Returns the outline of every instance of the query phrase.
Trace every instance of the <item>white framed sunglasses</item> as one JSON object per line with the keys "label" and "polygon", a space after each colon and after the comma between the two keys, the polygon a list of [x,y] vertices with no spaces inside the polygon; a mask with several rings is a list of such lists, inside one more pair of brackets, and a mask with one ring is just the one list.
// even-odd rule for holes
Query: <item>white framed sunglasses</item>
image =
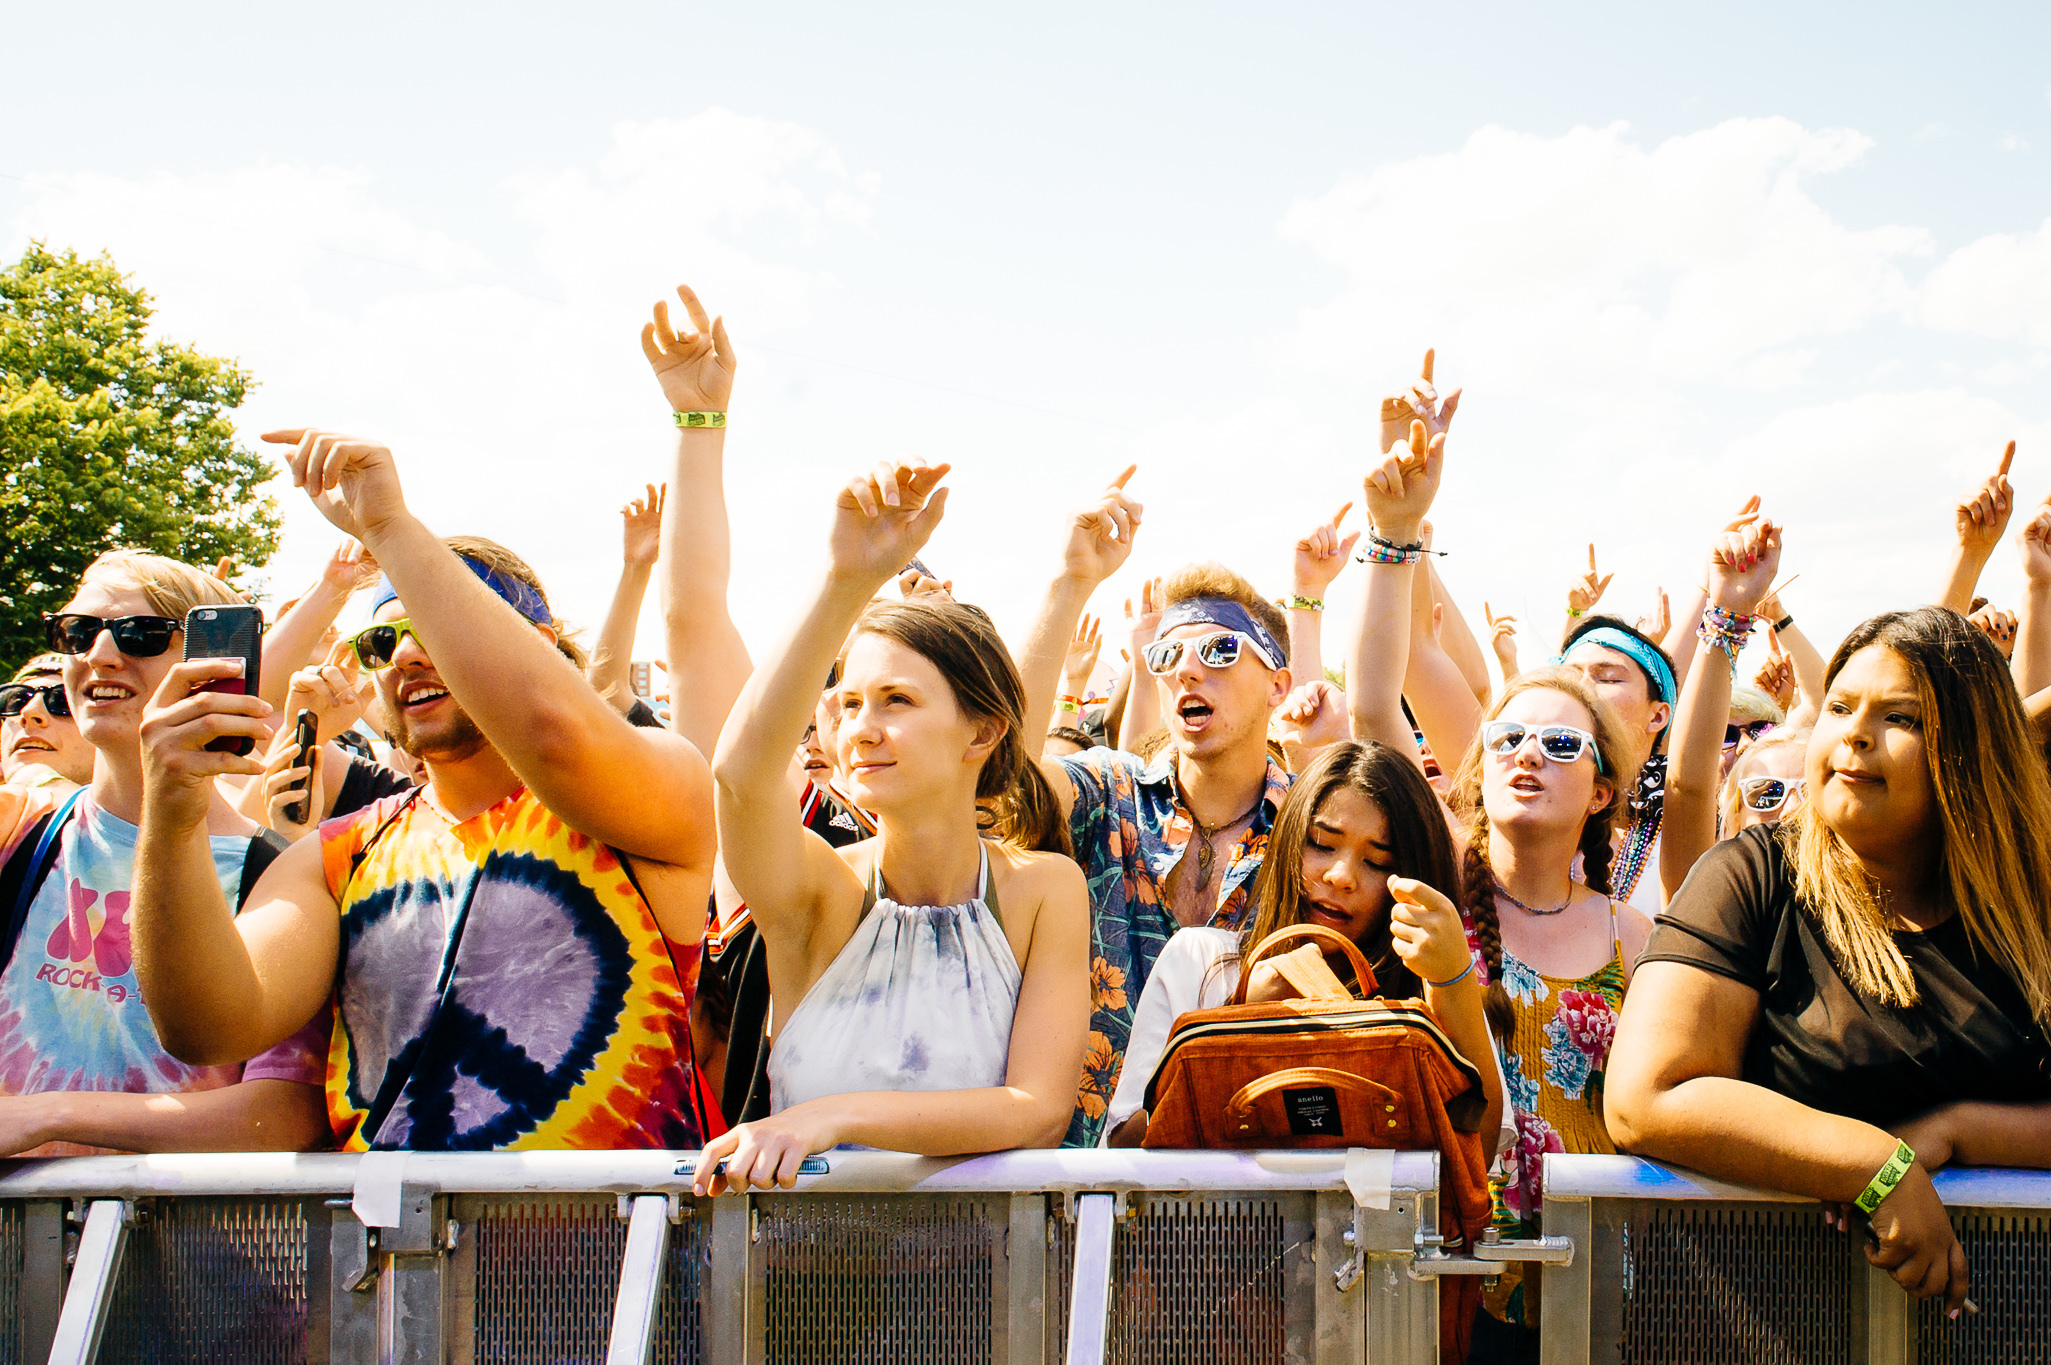
{"label": "white framed sunglasses", "polygon": [[1208,668],[1225,668],[1237,663],[1245,650],[1250,650],[1272,670],[1279,670],[1284,666],[1282,661],[1272,658],[1256,639],[1239,631],[1222,630],[1191,639],[1165,639],[1156,641],[1143,651],[1143,660],[1150,673],[1159,676],[1170,672],[1180,663],[1185,646],[1192,646],[1199,661]]}
{"label": "white framed sunglasses", "polygon": [[1576,727],[1555,724],[1533,727],[1511,720],[1495,720],[1482,728],[1482,743],[1489,753],[1505,756],[1515,754],[1535,734],[1544,758],[1556,763],[1571,764],[1586,755],[1592,759],[1598,773],[1607,772],[1592,734]]}
{"label": "white framed sunglasses", "polygon": [[1798,799],[1806,789],[1806,778],[1787,779],[1770,776],[1753,776],[1741,780],[1738,785],[1742,802],[1747,809],[1757,812],[1770,812],[1779,810],[1790,801]]}

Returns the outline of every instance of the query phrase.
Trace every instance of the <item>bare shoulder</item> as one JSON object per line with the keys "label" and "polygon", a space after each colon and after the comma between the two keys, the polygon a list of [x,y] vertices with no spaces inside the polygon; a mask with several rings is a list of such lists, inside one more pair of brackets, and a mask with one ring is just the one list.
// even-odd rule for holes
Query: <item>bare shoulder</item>
{"label": "bare shoulder", "polygon": [[1004,844],[988,843],[992,878],[997,883],[1000,899],[1008,903],[1021,900],[1042,902],[1069,893],[1087,894],[1087,883],[1080,868],[1073,859],[1064,854],[1023,850]]}

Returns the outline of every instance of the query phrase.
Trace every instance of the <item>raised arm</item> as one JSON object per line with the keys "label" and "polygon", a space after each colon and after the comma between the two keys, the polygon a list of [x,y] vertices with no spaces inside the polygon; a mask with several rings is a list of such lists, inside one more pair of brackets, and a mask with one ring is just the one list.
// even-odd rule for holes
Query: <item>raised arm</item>
{"label": "raised arm", "polygon": [[[1659,866],[1664,897],[1673,897],[1697,859],[1717,842],[1717,801],[1720,785],[1721,746],[1729,714],[1735,654],[1724,649],[1704,646],[1692,658],[1675,715],[1666,780]],[[1738,532],[1725,532],[1711,558],[1709,596],[1712,608],[1738,617],[1753,618],[1779,564],[1780,528],[1767,520]],[[1718,622],[1705,617],[1702,628],[1730,640],[1718,630]]]}
{"label": "raised arm", "polygon": [[1083,703],[1102,648],[1102,619],[1085,613],[1080,619],[1065,656],[1057,704],[1046,728],[1065,724],[1080,727],[1083,719]]}
{"label": "raised arm", "polygon": [[577,831],[636,856],[709,875],[715,848],[710,773],[699,752],[679,736],[635,727],[603,700],[546,634],[504,602],[407,508],[392,452],[381,444],[312,429],[266,433],[265,440],[291,444],[292,475],[333,523],[361,539],[385,570],[439,676],[485,737],[545,806]]}
{"label": "raised arm", "polygon": [[736,890],[749,905],[773,951],[804,957],[821,903],[852,888],[858,914],[860,889],[853,873],[825,842],[803,827],[786,778],[791,754],[803,739],[825,683],[852,626],[876,594],[923,547],[944,514],[947,491],[939,486],[949,467],[910,462],[884,465],[851,481],[836,498],[828,572],[788,639],[746,685],[723,735],[714,766],[722,860]]}
{"label": "raised arm", "polygon": [[1581,619],[1599,603],[1615,573],[1604,575],[1599,572],[1595,547],[1591,542],[1588,546],[1588,570],[1572,583],[1568,590],[1564,617],[1559,636],[1562,645]]}
{"label": "raised arm", "polygon": [[2019,692],[2026,697],[2051,686],[2051,499],[2036,510],[2017,538],[2017,547],[2027,581],[2019,615],[2017,638],[2011,666]]}
{"label": "raised arm", "polygon": [[[1465,753],[1479,725],[1482,709],[1466,675],[1443,646],[1446,609],[1434,601],[1431,589],[1430,561],[1428,556],[1413,576],[1408,654],[1402,692],[1425,740],[1435,754],[1455,755]],[[1420,530],[1427,550],[1433,542],[1433,529],[1428,520]]]}
{"label": "raised arm", "polygon": [[592,686],[624,715],[632,707],[630,671],[638,623],[646,590],[659,555],[666,485],[649,484],[644,498],[633,499],[620,510],[623,518],[623,561],[621,575],[587,674]]}
{"label": "raised arm", "polygon": [[2015,442],[2008,442],[1997,471],[1955,509],[1954,524],[1957,542],[1938,604],[1964,615],[1968,614],[1981,571],[2003,535],[2013,509],[2013,491],[2007,476],[2015,451]]}
{"label": "raised arm", "polygon": [[1423,421],[1412,421],[1410,445],[1386,459],[1364,479],[1364,503],[1371,524],[1361,624],[1348,670],[1347,698],[1353,736],[1357,739],[1379,741],[1420,762],[1410,726],[1402,711],[1403,678],[1410,653],[1414,580],[1422,553],[1422,524],[1435,496],[1442,472],[1444,437],[1427,438]]}
{"label": "raised arm", "polygon": [[1164,610],[1162,580],[1155,578],[1142,582],[1136,612],[1132,598],[1124,602],[1124,615],[1129,657],[1129,682],[1123,699],[1118,747],[1129,749],[1143,737],[1161,728],[1160,686],[1145,664],[1145,649],[1152,642]]}
{"label": "raised arm", "polygon": [[[669,668],[672,725],[702,753],[711,754],[735,701],[753,669],[747,650],[730,614],[731,535],[723,485],[724,426],[679,426],[667,500],[663,508],[660,586]],[[721,319],[712,319],[687,285],[676,288],[694,331],[673,330],[667,303],[659,301],[642,334],[643,351],[674,412],[727,412],[737,360]]]}
{"label": "raised arm", "polygon": [[1497,658],[1503,681],[1506,686],[1521,673],[1516,640],[1517,624],[1515,616],[1507,614],[1500,616],[1494,614],[1489,604],[1484,601],[1484,612],[1491,631],[1491,647]]}
{"label": "raised arm", "polygon": [[1292,564],[1292,597],[1283,604],[1288,625],[1289,665],[1292,677],[1303,683],[1323,677],[1321,626],[1328,588],[1345,566],[1361,533],[1356,531],[1342,535],[1339,528],[1353,505],[1350,500],[1327,522],[1321,522],[1296,543]]}
{"label": "raised arm", "polygon": [[375,577],[376,565],[354,538],[345,536],[323,568],[320,578],[264,632],[259,684],[261,698],[275,706],[282,705],[291,676],[306,665],[356,589]]}
{"label": "raised arm", "polygon": [[1431,601],[1440,614],[1437,641],[1440,648],[1457,669],[1479,706],[1485,707],[1493,691],[1484,653],[1469,623],[1453,598],[1432,561],[1428,558],[1424,566]]}

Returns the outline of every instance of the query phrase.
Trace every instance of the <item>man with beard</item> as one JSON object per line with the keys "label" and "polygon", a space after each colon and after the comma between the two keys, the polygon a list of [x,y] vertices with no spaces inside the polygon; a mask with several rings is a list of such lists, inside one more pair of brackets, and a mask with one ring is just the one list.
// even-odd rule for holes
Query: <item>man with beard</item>
{"label": "man with beard", "polygon": [[439,541],[406,507],[391,452],[382,445],[309,429],[265,437],[292,445],[292,475],[334,524],[361,540],[385,570],[371,625],[354,639],[360,660],[376,673],[381,711],[397,744],[425,761],[429,783],[327,824],[280,856],[236,919],[201,873],[205,793],[217,774],[253,772],[256,761],[207,749],[220,736],[261,737],[263,702],[197,689],[223,674],[220,663],[197,660],[172,668],[145,718],[144,876],[135,900],[137,962],[152,1018],[172,1055],[207,1062],[253,1056],[333,994],[336,1004],[327,1087],[330,1124],[344,1149],[693,1148],[707,1136],[707,1103],[691,1061],[688,1008],[713,868],[712,784],[706,762],[681,735],[633,726],[588,685],[530,568],[486,540]]}

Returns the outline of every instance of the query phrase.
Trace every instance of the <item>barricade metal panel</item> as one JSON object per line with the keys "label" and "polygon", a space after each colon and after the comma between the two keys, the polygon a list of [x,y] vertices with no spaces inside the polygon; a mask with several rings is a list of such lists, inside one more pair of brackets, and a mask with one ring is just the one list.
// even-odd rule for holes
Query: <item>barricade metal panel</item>
{"label": "barricade metal panel", "polygon": [[0,1203],[0,1365],[19,1365],[23,1358],[22,1332],[23,1308],[22,1294],[24,1249],[24,1211],[21,1203]]}
{"label": "barricade metal panel", "polygon": [[[129,1231],[99,1356],[104,1365],[298,1365],[308,1359],[308,1208],[302,1200],[208,1198],[150,1201]],[[316,1218],[325,1232],[324,1210]]]}
{"label": "barricade metal panel", "polygon": [[[475,1240],[473,1351],[478,1365],[597,1365],[604,1360],[628,1225],[618,1217],[616,1196],[607,1194],[463,1199],[456,1204],[456,1219]],[[701,1359],[698,1290],[704,1247],[700,1219],[691,1216],[673,1230],[652,1358],[663,1365],[697,1365]]]}
{"label": "barricade metal panel", "polygon": [[1954,1211],[1953,1220],[1968,1261],[1971,1279],[1970,1295],[1982,1311],[1977,1315],[1965,1314],[1956,1322],[1946,1319],[1943,1301],[1931,1299],[1920,1304],[1915,1322],[1915,1356],[1920,1365],[1956,1365],[1963,1362],[2018,1362],[2051,1358],[2051,1216],[1987,1210]]}
{"label": "barricade metal panel", "polygon": [[[1207,1192],[1187,1195],[1134,1195],[1129,1216],[1121,1218],[1113,1242],[1110,1331],[1106,1359],[1114,1365],[1181,1365],[1199,1357],[1225,1365],[1260,1365],[1312,1359],[1315,1305],[1312,1275],[1315,1199],[1311,1194]],[[1068,1308],[1075,1239],[1074,1224],[1057,1213],[1049,1219],[1049,1359],[1058,1359],[1068,1331]]]}
{"label": "barricade metal panel", "polygon": [[763,1273],[765,1360],[774,1365],[989,1365],[1004,1321],[1002,1296],[1009,1286],[1005,1250],[1011,1212],[1010,1197],[829,1195],[775,1197],[757,1200],[755,1236]]}

